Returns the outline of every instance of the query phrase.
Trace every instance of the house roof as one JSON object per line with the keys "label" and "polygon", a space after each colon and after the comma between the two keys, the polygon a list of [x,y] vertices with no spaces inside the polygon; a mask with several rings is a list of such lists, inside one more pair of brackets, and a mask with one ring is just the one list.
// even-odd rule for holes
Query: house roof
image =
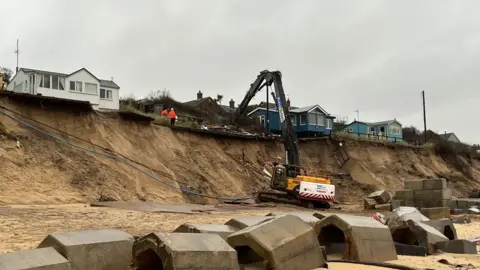
{"label": "house roof", "polygon": [[20,68],[20,70],[22,70],[26,73],[32,73],[32,72],[45,74],[50,75],[65,76],[67,77],[72,75],[82,70],[84,70],[97,80],[100,82],[100,86],[102,86],[116,89],[120,89],[120,88],[117,84],[110,80],[105,80],[99,79],[89,71],[85,68],[82,68],[73,72],[69,74],[54,72],[42,70],[26,68]]}
{"label": "house roof", "polygon": [[[302,113],[309,112],[317,108],[318,108],[325,114],[327,118],[335,118],[335,117],[330,115],[323,110],[319,105],[313,105],[311,106],[310,106],[299,108],[292,109],[288,112],[293,113]],[[259,107],[257,107],[257,108],[248,113],[247,115],[250,115],[254,113],[259,110],[267,110],[267,108]],[[269,109],[269,111],[275,112],[279,112],[278,111],[277,109]]]}
{"label": "house roof", "polygon": [[220,105],[221,108],[226,112],[230,113],[235,111],[237,109],[235,108],[233,109],[229,107],[231,106],[225,105]]}
{"label": "house roof", "polygon": [[453,132],[452,133],[448,133],[440,134],[438,135],[443,139],[448,140],[452,135],[456,136]]}
{"label": "house roof", "polygon": [[316,109],[318,109],[326,115],[329,115],[325,110],[318,105],[310,105],[312,106],[308,106],[300,108],[291,109],[290,112],[293,113],[297,113],[310,112]]}
{"label": "house roof", "polygon": [[200,104],[205,101],[210,99],[211,100],[213,101],[213,98],[209,97],[203,97],[205,98],[197,99],[185,102],[183,104],[194,107],[198,106]]}
{"label": "house roof", "polygon": [[101,87],[105,87],[117,89],[120,89],[120,87],[114,82],[110,80],[104,80],[100,79],[100,85]]}
{"label": "house roof", "polygon": [[394,120],[390,120],[375,122],[356,121],[354,121],[347,125],[350,125],[358,122],[369,126],[380,126],[389,124],[393,122],[395,122],[399,124],[399,125],[403,125],[395,119]]}

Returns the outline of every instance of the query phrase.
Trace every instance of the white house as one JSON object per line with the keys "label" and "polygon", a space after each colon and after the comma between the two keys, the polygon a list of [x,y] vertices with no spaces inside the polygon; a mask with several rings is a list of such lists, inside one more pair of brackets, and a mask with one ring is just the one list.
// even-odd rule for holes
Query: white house
{"label": "white house", "polygon": [[119,110],[119,94],[120,88],[116,83],[111,80],[105,80],[99,79],[86,69],[82,68],[70,74],[66,74],[25,68],[21,68],[12,79],[7,88],[7,90],[19,93],[29,93],[35,95],[40,95],[74,100],[89,101],[94,109],[108,109]]}

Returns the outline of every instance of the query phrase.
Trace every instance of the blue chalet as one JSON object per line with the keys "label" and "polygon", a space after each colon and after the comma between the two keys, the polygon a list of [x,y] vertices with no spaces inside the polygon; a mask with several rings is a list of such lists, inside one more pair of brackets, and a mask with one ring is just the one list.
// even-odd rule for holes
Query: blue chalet
{"label": "blue chalet", "polygon": [[344,131],[348,133],[352,133],[361,136],[370,137],[373,139],[386,139],[390,141],[403,141],[402,128],[402,124],[395,119],[394,120],[390,120],[378,122],[370,122],[354,121],[345,127]]}
{"label": "blue chalet", "polygon": [[[330,115],[318,105],[314,105],[306,107],[291,109],[290,114],[294,130],[297,134],[298,137],[309,137],[331,135],[333,128],[333,121],[335,117]],[[281,133],[279,112],[275,109],[268,109],[269,128],[269,132],[279,134]],[[265,125],[266,121],[267,109],[259,107],[247,114],[250,117],[254,117],[258,118],[261,124]]]}

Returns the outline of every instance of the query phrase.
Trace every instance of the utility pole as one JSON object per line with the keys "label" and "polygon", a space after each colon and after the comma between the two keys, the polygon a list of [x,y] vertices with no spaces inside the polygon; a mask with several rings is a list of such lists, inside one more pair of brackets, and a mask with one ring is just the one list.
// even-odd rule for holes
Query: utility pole
{"label": "utility pole", "polygon": [[428,142],[427,141],[427,133],[426,120],[426,116],[425,99],[425,91],[422,91],[423,108],[423,113],[424,129],[424,138],[425,142],[424,143]]}
{"label": "utility pole", "polygon": [[18,73],[19,69],[19,40],[17,39],[16,49],[14,53],[16,54],[16,61],[17,59],[16,66],[16,73]]}
{"label": "utility pole", "polygon": [[266,134],[269,134],[269,87],[267,84],[266,89],[266,104],[267,102],[266,109],[266,118],[265,122],[266,130]]}

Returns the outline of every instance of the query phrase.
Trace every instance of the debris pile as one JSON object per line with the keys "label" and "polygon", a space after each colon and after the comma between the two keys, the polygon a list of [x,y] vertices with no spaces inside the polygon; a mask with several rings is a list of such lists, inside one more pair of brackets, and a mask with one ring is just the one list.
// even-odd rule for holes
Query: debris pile
{"label": "debris pile", "polygon": [[375,209],[379,209],[390,210],[391,206],[390,204],[391,198],[390,194],[385,190],[380,190],[372,193],[367,196],[364,200],[364,209],[368,210]]}

